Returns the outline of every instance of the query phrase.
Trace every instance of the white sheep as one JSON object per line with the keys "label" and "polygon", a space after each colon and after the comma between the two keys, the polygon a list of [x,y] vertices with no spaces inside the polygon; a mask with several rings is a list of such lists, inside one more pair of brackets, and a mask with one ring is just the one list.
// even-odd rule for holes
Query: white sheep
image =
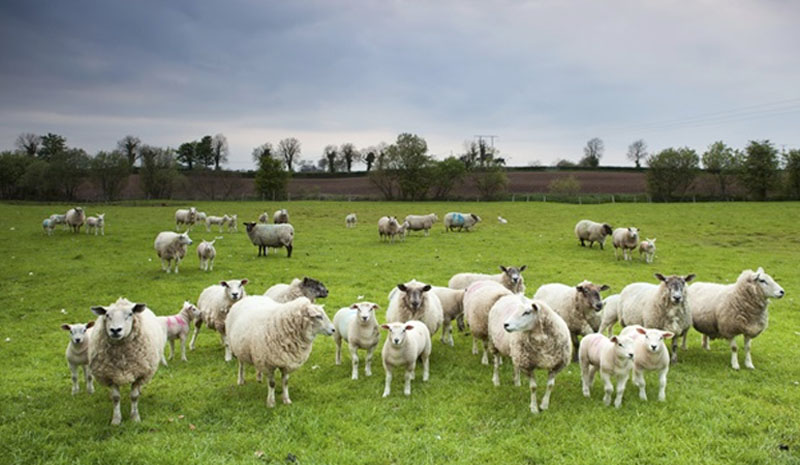
{"label": "white sheep", "polygon": [[197,247],[197,253],[199,260],[200,269],[206,271],[213,271],[213,267],[216,254],[216,250],[214,246],[216,239],[209,241],[203,240]]}
{"label": "white sheep", "polygon": [[91,216],[86,219],[86,234],[89,234],[92,229],[97,237],[99,231],[104,237],[104,221],[105,213],[97,214],[97,217]]}
{"label": "white sheep", "polygon": [[427,237],[431,228],[438,221],[438,217],[434,212],[427,215],[409,215],[405,217],[405,222],[408,223],[407,229],[410,231],[416,231],[423,230]]}
{"label": "white sheep", "polygon": [[498,216],[497,219],[498,219],[498,223],[503,224],[507,224],[508,222],[509,221],[501,216]]}
{"label": "white sheep", "polygon": [[305,277],[302,279],[294,278],[290,284],[279,283],[274,285],[267,290],[264,295],[279,303],[288,302],[300,297],[305,297],[313,302],[318,298],[324,298],[328,296],[328,290],[321,281],[311,278]]}
{"label": "white sheep", "polygon": [[620,322],[623,327],[633,325],[641,325],[647,328],[659,329],[674,334],[672,341],[672,363],[676,363],[678,359],[678,338],[687,332],[692,325],[692,315],[686,296],[686,284],[695,278],[695,274],[690,274],[684,277],[674,275],[666,277],[659,273],[655,273],[655,277],[660,281],[659,285],[648,283],[633,283],[626,286],[620,294]]}
{"label": "white sheep", "polygon": [[396,218],[392,216],[383,216],[378,221],[378,227],[379,237],[382,241],[383,239],[389,240],[389,238],[393,244],[394,239],[398,232],[400,225]]}
{"label": "white sheep", "polygon": [[50,218],[47,218],[42,221],[42,227],[45,233],[49,236],[51,236],[55,227],[55,225],[54,221]]}
{"label": "white sheep", "polygon": [[415,320],[404,322],[396,322],[382,325],[381,327],[387,330],[388,334],[382,350],[382,359],[385,372],[385,386],[382,398],[390,396],[393,369],[398,366],[406,367],[405,376],[404,395],[411,396],[411,380],[414,379],[417,360],[421,359],[423,366],[423,381],[427,382],[429,378],[429,360],[432,349],[431,336],[427,326],[423,322]]}
{"label": "white sheep", "polygon": [[396,235],[399,236],[400,240],[404,242],[408,233],[409,227],[410,225],[408,221],[405,221],[398,227]]}
{"label": "white sheep", "polygon": [[67,231],[68,227],[66,221],[66,215],[64,214],[52,214],[49,218],[52,222],[53,226],[60,224],[63,226],[63,230]]}
{"label": "white sheep", "polygon": [[603,309],[600,328],[599,326],[598,332],[601,333],[607,332],[609,338],[612,334],[613,326],[617,323],[619,316],[621,299],[619,294],[614,294],[603,299]]}
{"label": "white sheep", "polygon": [[234,214],[229,216],[228,217],[228,232],[238,232],[238,214]]}
{"label": "white sheep", "polygon": [[380,307],[376,304],[371,302],[359,302],[339,310],[334,316],[333,323],[336,331],[333,335],[336,346],[335,365],[341,365],[341,345],[343,340],[348,344],[352,368],[351,379],[358,380],[358,349],[367,350],[365,362],[365,376],[372,376],[371,365],[373,353],[379,342],[379,326],[374,312]]}
{"label": "white sheep", "polygon": [[611,226],[606,223],[599,223],[589,220],[581,220],[576,225],[574,230],[575,234],[579,241],[580,245],[585,247],[585,241],[590,241],[590,249],[596,241],[602,250],[604,249],[604,243],[607,236],[612,234],[613,231]]}
{"label": "white sheep", "polygon": [[219,228],[219,232],[222,233],[225,225],[230,221],[230,217],[226,214],[221,217],[217,216],[207,216],[205,223],[206,231],[210,232],[212,225],[217,225]]}
{"label": "white sheep", "polygon": [[585,397],[590,398],[590,390],[593,383],[595,374],[598,370],[603,381],[605,394],[603,400],[606,406],[610,405],[611,400],[614,390],[611,377],[615,377],[617,394],[614,403],[615,408],[619,408],[622,402],[624,391],[633,366],[634,350],[634,344],[632,338],[625,336],[613,336],[609,338],[601,334],[589,334],[580,341],[579,356],[581,371],[583,393]]}
{"label": "white sheep", "polygon": [[89,365],[89,358],[88,351],[91,329],[94,325],[94,321],[90,321],[85,324],[62,324],[60,328],[70,332],[70,340],[67,346],[65,354],[68,365],[71,373],[72,387],[72,395],[76,395],[79,391],[78,370],[82,367],[85,379],[87,393],[91,394],[94,392],[93,379]]}
{"label": "white sheep", "polygon": [[277,303],[267,297],[261,296],[249,296],[234,304],[229,313],[226,321],[232,354],[238,359],[238,371],[237,384],[244,384],[244,364],[252,364],[260,374],[266,372],[268,377],[268,386],[267,407],[275,407],[275,370],[280,369],[282,376],[282,400],[284,404],[291,404],[288,387],[289,374],[303,365],[311,353],[313,341],[318,334],[332,335],[336,330],[321,306],[315,305],[305,298],[301,298],[285,303]]}
{"label": "white sheep", "polygon": [[199,224],[204,225],[208,216],[206,212],[197,211],[195,218],[195,222]]}
{"label": "white sheep", "polygon": [[285,209],[279,209],[274,212],[273,217],[273,224],[281,224],[290,223],[288,211]]}
{"label": "white sheep", "polygon": [[463,317],[463,298],[465,291],[464,289],[451,289],[447,287],[432,286],[432,290],[439,299],[443,313],[443,322],[441,340],[444,344],[454,345],[454,341],[452,333],[452,321]]}
{"label": "white sheep", "polygon": [[116,302],[108,306],[94,306],[91,310],[98,318],[89,338],[89,365],[93,376],[99,383],[110,387],[113,406],[112,425],[121,424],[120,397],[119,385],[131,384],[130,396],[131,400],[131,420],[139,423],[138,401],[142,388],[153,376],[158,368],[166,338],[164,330],[151,310],[144,303],[133,303],[121,296]]}
{"label": "white sheep", "polygon": [[628,261],[632,259],[632,253],[639,245],[639,236],[638,229],[634,227],[630,227],[626,228],[619,228],[615,229],[612,235],[612,241],[614,248],[615,258],[619,259],[617,252],[618,247],[622,249],[622,255],[624,260]]}
{"label": "white sheep", "polygon": [[449,212],[445,215],[444,220],[445,231],[453,231],[455,227],[460,231],[464,229],[469,232],[477,223],[481,221],[481,218],[477,215],[470,213]]}
{"label": "white sheep", "polygon": [[225,346],[225,361],[231,361],[230,347],[226,338],[226,331],[225,322],[228,313],[233,304],[247,296],[244,286],[248,283],[248,279],[222,281],[218,284],[207,287],[201,293],[197,301],[197,306],[202,316],[195,321],[195,329],[190,344],[190,350],[194,350],[197,336],[203,323],[220,334],[222,344]]}
{"label": "white sheep", "polygon": [[259,247],[258,256],[267,256],[269,246],[274,248],[285,247],[287,251],[287,258],[290,258],[293,250],[294,229],[291,224],[265,224],[249,222],[244,222],[248,236],[252,244]]}
{"label": "white sheep", "polygon": [[483,346],[483,354],[481,360],[482,365],[488,365],[488,354],[487,349],[489,333],[488,322],[489,313],[493,305],[502,297],[513,294],[510,290],[495,281],[490,280],[476,281],[466,289],[463,299],[464,314],[471,331],[473,339],[472,354],[478,354],[478,342],[480,341]]}
{"label": "white sheep", "polygon": [[[709,339],[723,338],[728,340],[731,350],[731,365],[733,369],[739,370],[738,349],[735,339],[739,334],[743,334],[745,355],[744,366],[749,369],[754,369],[750,352],[751,341],[767,328],[768,320],[768,312],[769,298],[782,298],[786,292],[760,266],[755,272],[750,269],[742,271],[735,283],[726,285],[713,283],[698,282],[689,286],[687,293],[691,310],[693,327],[703,335],[703,347],[709,350]],[[684,348],[687,336],[684,335]]]}
{"label": "white sheep", "polygon": [[357,223],[357,217],[356,213],[351,213],[346,216],[345,221],[347,229],[348,228],[352,228],[356,227]]}
{"label": "white sheep", "polygon": [[492,275],[479,273],[459,273],[450,278],[447,286],[452,289],[465,289],[477,281],[488,280],[496,281],[514,293],[525,293],[524,277],[520,274],[527,269],[526,264],[517,268],[512,266],[506,267],[500,264],[501,273]]}
{"label": "white sheep", "polygon": [[672,333],[655,329],[646,329],[639,325],[626,326],[619,335],[629,337],[634,340],[634,357],[633,382],[639,389],[639,398],[647,401],[645,376],[644,371],[659,371],[659,387],[658,400],[662,402],[666,400],[665,392],[670,364],[670,356],[663,340],[676,336]]}
{"label": "white sheep", "polygon": [[[170,351],[169,360],[173,359],[175,351],[174,347],[176,338],[180,340],[181,356],[181,361],[187,361],[186,354],[186,339],[189,333],[192,323],[202,317],[200,310],[189,301],[185,301],[181,309],[177,314],[169,316],[159,316],[158,319],[166,333],[167,339],[169,343]],[[166,364],[162,351],[162,363]]]}
{"label": "white sheep", "polygon": [[387,323],[397,322],[401,323],[412,320],[422,321],[427,327],[431,336],[435,334],[443,324],[443,312],[441,304],[435,293],[431,292],[432,286],[413,279],[406,283],[397,285],[390,299],[386,314]]}
{"label": "white sheep", "polygon": [[188,235],[188,231],[180,234],[170,231],[164,231],[157,235],[154,242],[154,248],[158,256],[161,260],[163,270],[170,274],[173,259],[174,261],[174,271],[177,275],[180,262],[186,254],[188,245],[192,245],[192,241]]}
{"label": "white sheep", "polygon": [[84,210],[80,207],[76,207],[67,211],[65,217],[66,224],[71,228],[74,233],[79,233],[81,226],[84,224],[86,216]]}
{"label": "white sheep", "polygon": [[197,213],[196,207],[191,207],[188,209],[177,209],[174,216],[176,224],[175,228],[177,232],[180,225],[185,225],[187,231],[190,231],[192,227],[195,223],[197,219],[196,217]]}
{"label": "white sheep", "polygon": [[[499,369],[502,360],[500,356],[510,357],[510,347],[511,333],[506,331],[505,324],[506,320],[521,306],[525,306],[529,305],[528,300],[521,294],[510,294],[502,297],[495,302],[489,310],[488,319],[488,343],[489,353],[493,355],[494,367],[492,381],[495,386],[500,386]],[[515,386],[520,386],[519,370],[514,366],[514,374],[513,381]]]}
{"label": "white sheep", "polygon": [[259,216],[257,220],[258,223],[269,223],[269,215],[266,211],[259,215]]}
{"label": "white sheep", "polygon": [[545,301],[550,307],[554,311],[562,317],[570,330],[573,347],[573,361],[578,361],[579,337],[594,333],[599,329],[600,321],[599,315],[603,308],[603,301],[599,293],[609,289],[608,285],[597,285],[585,280],[576,286],[570,286],[558,283],[547,284],[540,286],[534,295],[532,299]]}
{"label": "white sheep", "polygon": [[647,238],[646,240],[640,242],[639,246],[639,250],[640,258],[644,255],[644,259],[648,264],[652,263],[656,252],[656,238],[651,239]]}

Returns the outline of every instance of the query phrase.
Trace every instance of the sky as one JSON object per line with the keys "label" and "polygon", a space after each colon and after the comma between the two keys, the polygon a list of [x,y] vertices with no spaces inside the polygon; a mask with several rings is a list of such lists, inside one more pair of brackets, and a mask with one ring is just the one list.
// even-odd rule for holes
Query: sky
{"label": "sky", "polygon": [[121,138],[131,133],[149,145],[177,147],[181,143],[220,133],[226,135],[230,149],[228,168],[251,169],[253,147],[295,136],[301,143],[303,159],[318,161],[325,145],[351,143],[359,147],[393,142],[400,133],[409,132],[424,137],[436,158],[463,153],[465,143],[486,134],[510,165],[551,164],[560,159],[578,161],[589,138],[600,137],[605,143],[602,165],[631,166],[626,154],[629,143],[644,138],[650,152],[685,145],[701,153],[717,139],[741,149],[751,140],[770,139],[779,148],[800,148],[800,27],[800,2],[772,0],[618,1],[581,0],[273,1],[268,0],[188,1],[114,0],[57,2],[4,0],[0,5],[0,150],[11,150],[20,132],[65,135],[68,145],[85,148],[89,153],[114,149]]}

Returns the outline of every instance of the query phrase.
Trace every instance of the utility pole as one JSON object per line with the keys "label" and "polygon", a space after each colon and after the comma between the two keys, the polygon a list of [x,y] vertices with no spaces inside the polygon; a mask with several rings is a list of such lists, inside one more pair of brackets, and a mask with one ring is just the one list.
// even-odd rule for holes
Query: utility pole
{"label": "utility pole", "polygon": [[490,144],[493,149],[494,147],[494,139],[500,137],[497,135],[475,135],[474,137],[478,138],[479,143],[482,143],[484,138],[488,138],[490,140]]}

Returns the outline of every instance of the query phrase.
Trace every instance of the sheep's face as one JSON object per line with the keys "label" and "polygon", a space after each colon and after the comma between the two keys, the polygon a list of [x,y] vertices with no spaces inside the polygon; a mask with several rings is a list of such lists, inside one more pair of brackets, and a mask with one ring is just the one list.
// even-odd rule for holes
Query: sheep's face
{"label": "sheep's face", "polygon": [[195,207],[191,207],[189,210],[189,213],[191,217],[194,217],[197,213],[197,211]]}
{"label": "sheep's face", "polygon": [[247,233],[251,233],[253,230],[256,224],[255,222],[244,222],[244,223]]}
{"label": "sheep's face", "polygon": [[612,226],[604,223],[603,226],[603,231],[604,235],[611,235],[613,232]]}
{"label": "sheep's face", "polygon": [[105,213],[100,213],[102,214],[98,214],[97,217],[99,223],[102,223],[104,220]]}
{"label": "sheep's face", "polygon": [[110,306],[96,306],[91,308],[92,312],[103,319],[106,333],[111,340],[121,341],[130,334],[133,324],[135,313],[140,313],[147,308],[145,304],[141,303],[133,303],[124,299],[120,299]]}
{"label": "sheep's face", "polygon": [[419,310],[423,303],[424,299],[424,293],[431,290],[431,286],[426,284],[421,283],[414,281],[404,284],[398,284],[397,288],[404,293],[402,297],[406,305],[414,311]]}
{"label": "sheep's face", "polygon": [[201,314],[200,310],[194,305],[190,301],[185,301],[181,311],[181,313],[184,313],[188,315],[191,321],[197,320],[200,318]]}
{"label": "sheep's face", "polygon": [[395,227],[395,228],[399,227],[399,223],[396,217],[389,217],[389,225]]}
{"label": "sheep's face", "polygon": [[319,334],[323,334],[328,336],[332,335],[335,331],[333,324],[325,312],[323,306],[309,304],[306,310],[306,317],[311,321],[312,333],[316,335]]}
{"label": "sheep's face", "polygon": [[317,280],[312,278],[304,277],[303,279],[302,286],[303,294],[310,299],[323,298],[328,297],[328,291],[324,284]]}
{"label": "sheep's face", "polygon": [[481,219],[478,215],[472,214],[470,214],[471,218],[473,219],[474,223],[478,223],[482,220]]}
{"label": "sheep's face", "polygon": [[518,268],[514,267],[510,267],[506,268],[507,267],[501,265],[500,267],[501,271],[506,274],[513,285],[516,286],[522,279],[521,272],[525,271],[528,266],[524,265]]}
{"label": "sheep's face", "polygon": [[638,244],[639,238],[639,233],[638,228],[634,227],[630,227],[628,228],[627,229],[629,238],[631,239],[631,242],[637,242]]}
{"label": "sheep's face", "polygon": [[220,284],[225,290],[226,296],[230,301],[235,302],[241,299],[246,296],[244,286],[249,282],[248,279],[243,279],[241,280],[235,280],[221,281]]}
{"label": "sheep's face", "polygon": [[511,315],[504,321],[504,328],[507,332],[524,331],[532,330],[539,318],[543,303],[540,301],[535,302],[521,296],[520,303]]}
{"label": "sheep's face", "polygon": [[238,214],[234,214],[229,217],[229,221],[235,224],[238,219]]}
{"label": "sheep's face", "polygon": [[673,337],[674,333],[653,329],[645,329],[638,326],[635,331],[643,337],[645,346],[648,352],[656,353],[663,349],[666,350],[664,340]]}
{"label": "sheep's face", "polygon": [[685,277],[674,275],[666,277],[659,273],[655,273],[655,277],[661,281],[667,287],[670,300],[673,304],[679,304],[683,302],[685,298],[685,292],[686,284],[695,278],[695,274],[690,274]]}
{"label": "sheep's face", "polygon": [[785,294],[784,290],[771,276],[764,272],[763,268],[759,267],[757,271],[753,275],[751,279],[755,285],[759,288],[765,297],[770,298],[782,298]]}
{"label": "sheep's face", "polygon": [[379,307],[378,305],[371,302],[361,302],[359,303],[354,303],[350,308],[356,310],[356,315],[357,321],[361,324],[365,324],[375,319],[375,312]]}
{"label": "sheep's face", "polygon": [[406,337],[406,332],[413,329],[415,327],[409,324],[396,322],[394,323],[385,324],[380,327],[388,331],[388,337],[392,345],[397,346],[401,346],[405,343]]}
{"label": "sheep's face", "polygon": [[88,330],[94,325],[94,321],[91,321],[86,324],[64,324],[60,327],[64,330],[69,331],[70,335],[70,340],[72,344],[76,345],[80,345],[87,340],[88,336]]}
{"label": "sheep's face", "polygon": [[601,312],[604,306],[600,292],[610,289],[609,285],[603,285],[599,286],[587,281],[584,281],[576,287],[578,296],[584,303],[583,308],[587,308],[595,312]]}
{"label": "sheep's face", "polygon": [[186,232],[179,235],[177,240],[178,240],[179,245],[183,246],[187,246],[192,244],[193,242],[190,238],[188,234],[188,232]]}
{"label": "sheep's face", "polygon": [[614,348],[616,357],[622,360],[629,359],[633,359],[634,355],[633,347],[634,345],[633,339],[627,336],[613,336],[609,339],[615,346]]}

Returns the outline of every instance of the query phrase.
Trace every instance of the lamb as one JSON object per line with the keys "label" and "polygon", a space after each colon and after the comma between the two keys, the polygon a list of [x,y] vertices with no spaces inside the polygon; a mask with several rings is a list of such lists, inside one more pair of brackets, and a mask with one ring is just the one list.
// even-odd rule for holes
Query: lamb
{"label": "lamb", "polygon": [[42,227],[44,231],[48,236],[52,235],[55,224],[51,218],[47,218],[42,221]]}
{"label": "lamb", "polygon": [[365,376],[372,376],[371,367],[372,355],[379,342],[379,328],[375,313],[379,306],[371,302],[359,302],[339,310],[334,317],[333,322],[336,332],[332,335],[337,346],[335,360],[336,365],[341,365],[341,344],[343,340],[347,343],[350,351],[352,368],[351,379],[358,380],[358,349],[366,349]]}
{"label": "lamb", "polygon": [[603,300],[603,308],[601,324],[598,331],[600,333],[607,332],[608,337],[611,337],[613,327],[617,322],[619,318],[620,300],[620,294],[614,294]]}
{"label": "lamb", "polygon": [[131,383],[131,421],[141,422],[138,407],[138,400],[142,389],[157,371],[167,336],[153,313],[144,303],[134,303],[121,297],[109,306],[95,306],[91,308],[92,312],[99,317],[89,338],[89,364],[92,375],[99,383],[110,387],[113,406],[112,425],[119,425],[121,421],[119,385]]}
{"label": "lamb", "polygon": [[[731,350],[731,365],[734,370],[739,370],[738,349],[735,339],[741,333],[744,338],[745,359],[744,364],[747,369],[754,369],[750,351],[751,341],[766,329],[768,322],[768,312],[769,298],[782,298],[786,292],[760,266],[755,272],[749,269],[742,271],[735,283],[726,285],[712,283],[698,282],[688,287],[687,296],[690,303],[693,325],[696,330],[703,334],[703,348],[709,349],[709,339],[723,338],[728,340]],[[684,334],[684,346],[687,338]]]}
{"label": "lamb", "polygon": [[204,225],[206,221],[207,217],[207,216],[206,212],[197,211],[195,218],[195,222]]}
{"label": "lamb", "polygon": [[493,305],[501,298],[513,294],[510,290],[495,281],[487,280],[475,282],[466,289],[463,299],[463,303],[464,313],[471,330],[473,341],[472,354],[478,354],[478,340],[483,344],[483,354],[481,360],[481,364],[488,365],[488,356],[487,347],[489,334],[488,321],[489,313]]}
{"label": "lamb", "polygon": [[404,242],[408,233],[409,227],[410,225],[408,221],[404,221],[399,227],[397,231],[396,235],[399,236],[400,240]]}
{"label": "lamb", "polygon": [[260,223],[268,223],[269,221],[269,216],[267,212],[265,211],[258,217],[257,222]]}
{"label": "lamb", "polygon": [[618,247],[622,249],[622,253],[624,260],[628,261],[632,259],[632,253],[639,245],[639,236],[638,229],[634,227],[630,227],[626,228],[618,228],[614,230],[612,237],[612,241],[614,248],[615,258],[619,259],[617,252]]}
{"label": "lamb", "polygon": [[562,317],[570,330],[573,347],[573,361],[578,361],[579,344],[578,337],[587,335],[595,332],[599,329],[600,321],[599,315],[603,308],[603,302],[599,293],[609,289],[608,285],[597,285],[585,280],[574,287],[557,283],[541,285],[534,295],[532,299],[545,301],[557,314]]}
{"label": "lamb", "polygon": [[321,281],[307,277],[302,279],[294,278],[290,284],[275,284],[266,291],[264,295],[279,303],[288,302],[300,297],[307,297],[312,303],[318,298],[324,298],[328,296],[328,290]]}
{"label": "lamb", "polygon": [[410,215],[406,216],[405,221],[408,225],[408,230],[413,231],[424,230],[426,236],[430,235],[428,234],[434,223],[438,222],[438,217],[435,213],[431,213],[427,215]]}
{"label": "lamb", "polygon": [[228,217],[228,232],[238,232],[238,214],[234,214],[229,216]]}
{"label": "lamb", "polygon": [[195,329],[190,344],[190,350],[194,350],[197,336],[204,322],[211,329],[218,331],[225,349],[225,361],[231,361],[231,353],[226,334],[225,320],[230,309],[236,302],[247,296],[244,286],[248,283],[248,279],[222,281],[216,285],[209,286],[202,291],[197,301],[197,305],[202,317],[195,320]]}
{"label": "lamb", "polygon": [[67,346],[65,354],[68,365],[71,373],[72,387],[72,395],[77,394],[80,390],[79,386],[78,375],[79,366],[83,369],[86,385],[87,394],[93,394],[94,391],[93,380],[89,363],[88,348],[91,329],[94,325],[94,321],[90,321],[85,324],[62,324],[60,328],[70,332],[70,341]]}
{"label": "lamb", "polygon": [[659,371],[659,387],[658,400],[662,402],[666,400],[665,391],[670,363],[670,358],[664,340],[676,336],[672,333],[655,329],[646,329],[639,325],[633,325],[624,328],[619,335],[629,337],[634,340],[634,357],[633,382],[639,389],[639,399],[646,401],[647,397],[645,387],[644,371]]}
{"label": "lamb", "polygon": [[65,218],[66,224],[71,228],[74,233],[79,233],[81,226],[84,224],[86,217],[84,210],[80,207],[76,207],[67,211]]}
{"label": "lamb", "polygon": [[222,233],[225,225],[230,221],[230,217],[226,214],[221,217],[217,216],[208,216],[205,221],[206,231],[210,233],[211,225],[217,225],[219,228],[219,232]]}
{"label": "lamb", "polygon": [[303,365],[311,353],[313,341],[318,334],[331,335],[335,333],[334,327],[321,306],[316,305],[306,298],[300,298],[287,303],[277,303],[265,296],[249,296],[234,304],[229,313],[226,322],[229,328],[228,336],[232,353],[238,360],[238,373],[237,384],[244,385],[244,364],[253,364],[259,373],[267,372],[269,382],[267,401],[267,407],[272,408],[275,404],[275,370],[280,369],[282,376],[282,400],[284,404],[291,404],[288,387],[288,375]]}
{"label": "lamb", "polygon": [[416,320],[412,320],[405,322],[395,322],[380,326],[388,331],[388,335],[382,350],[382,359],[385,372],[385,387],[382,397],[386,398],[390,395],[392,376],[394,367],[401,366],[406,366],[405,377],[404,394],[409,397],[411,393],[411,380],[414,379],[417,360],[421,359],[423,366],[423,381],[427,382],[429,378],[429,360],[432,349],[431,336],[426,324]]}
{"label": "lamb", "polygon": [[463,318],[463,298],[465,291],[464,289],[451,289],[447,287],[441,287],[435,286],[431,288],[433,292],[439,299],[443,313],[443,322],[441,339],[442,343],[448,344],[453,347],[454,341],[452,333],[452,326],[451,322],[459,318]]}
{"label": "lamb", "polygon": [[267,247],[276,247],[274,248],[285,247],[287,250],[287,258],[291,257],[293,247],[294,229],[292,225],[288,224],[281,224],[277,225],[271,224],[259,224],[251,222],[245,222],[247,234],[253,244],[259,247],[258,256],[267,256]]}
{"label": "lamb", "polygon": [[634,350],[634,344],[632,338],[625,336],[613,336],[609,338],[601,334],[589,334],[581,340],[579,351],[583,392],[584,396],[589,398],[595,374],[598,370],[604,383],[605,394],[603,400],[605,405],[609,407],[614,389],[611,379],[612,375],[616,378],[616,386],[617,394],[613,405],[618,409],[622,402],[624,391],[633,366]]}
{"label": "lamb", "polygon": [[545,393],[539,406],[540,410],[547,410],[556,375],[570,363],[572,348],[569,330],[565,322],[543,301],[525,299],[525,305],[518,305],[504,323],[504,329],[511,334],[509,342],[510,357],[515,368],[530,378],[529,384],[531,393],[530,409],[532,413],[539,413],[536,396],[537,386],[534,375],[534,369],[548,369],[548,379]]}
{"label": "lamb", "polygon": [[180,225],[185,225],[187,231],[190,231],[192,227],[195,223],[197,219],[196,217],[197,213],[196,207],[191,207],[188,209],[178,209],[175,213],[176,231],[178,231]]}
{"label": "lamb", "polygon": [[96,215],[98,217],[91,216],[86,219],[86,234],[89,234],[92,229],[97,237],[99,231],[104,237],[104,221],[105,213]]}
{"label": "lamb", "polygon": [[279,209],[274,212],[273,217],[273,224],[285,224],[289,223],[289,215],[287,209]]}
{"label": "lamb", "polygon": [[453,231],[453,229],[457,227],[460,232],[464,229],[469,232],[477,223],[481,221],[481,218],[475,214],[469,213],[450,212],[445,215],[444,220],[445,231]]}
{"label": "lamb", "polygon": [[59,224],[63,225],[63,230],[67,230],[66,215],[64,214],[54,214],[49,217],[54,227]]}
{"label": "lamb", "polygon": [[576,225],[574,231],[582,247],[585,247],[585,241],[590,241],[590,249],[596,241],[602,250],[604,249],[604,243],[607,236],[613,233],[612,227],[606,223],[599,223],[589,220],[581,220]]}
{"label": "lamb", "polygon": [[503,224],[507,224],[508,222],[509,221],[501,216],[498,216],[497,219],[498,219],[498,223]]}
{"label": "lamb", "polygon": [[435,293],[431,292],[432,286],[413,279],[405,284],[398,284],[390,299],[386,314],[387,323],[397,322],[402,323],[412,320],[417,320],[422,322],[426,325],[431,336],[437,332],[443,323],[443,312],[441,303]]}
{"label": "lamb", "polygon": [[678,359],[677,347],[678,343],[678,337],[684,335],[692,325],[692,317],[689,304],[685,295],[686,283],[691,282],[695,277],[694,273],[683,277],[675,275],[667,277],[655,272],[655,276],[661,283],[657,285],[648,283],[632,283],[625,287],[620,294],[620,322],[622,326],[641,325],[647,328],[658,329],[674,334],[672,341],[672,363],[676,363]]}
{"label": "lamb", "polygon": [[[181,361],[187,361],[186,354],[186,339],[193,321],[200,320],[202,315],[199,309],[189,301],[185,301],[179,313],[171,316],[159,316],[158,319],[166,333],[170,348],[169,360],[173,359],[175,351],[174,347],[176,339],[180,339],[181,353]],[[166,364],[162,350],[162,361],[165,366]]]}
{"label": "lamb", "polygon": [[395,235],[397,235],[400,226],[396,218],[392,216],[383,216],[378,221],[378,227],[379,237],[381,240],[386,239],[391,239],[392,244],[394,241]]}
{"label": "lamb", "polygon": [[192,241],[188,235],[188,231],[181,234],[169,231],[165,231],[158,234],[154,242],[154,248],[162,263],[162,270],[170,273],[173,259],[175,263],[174,268],[175,273],[178,274],[178,267],[180,262],[186,254],[188,245],[192,245]]}
{"label": "lamb", "polygon": [[209,241],[203,240],[197,247],[197,253],[199,260],[200,265],[200,269],[206,271],[213,271],[213,267],[214,261],[216,254],[216,250],[214,246],[216,239]]}
{"label": "lamb", "polygon": [[355,213],[351,213],[347,215],[345,219],[347,229],[348,228],[352,228],[356,227],[357,223],[357,217]]}
{"label": "lamb", "polygon": [[524,282],[524,277],[520,274],[527,269],[526,264],[518,268],[511,266],[507,267],[500,265],[501,273],[492,275],[477,273],[459,273],[450,278],[447,286],[452,289],[465,289],[475,282],[483,280],[490,280],[498,282],[514,293],[524,293],[525,289]]}
{"label": "lamb", "polygon": [[640,242],[639,247],[639,252],[641,259],[643,254],[646,263],[651,264],[653,261],[656,251],[656,247],[655,243],[657,238],[649,239],[650,238]]}

